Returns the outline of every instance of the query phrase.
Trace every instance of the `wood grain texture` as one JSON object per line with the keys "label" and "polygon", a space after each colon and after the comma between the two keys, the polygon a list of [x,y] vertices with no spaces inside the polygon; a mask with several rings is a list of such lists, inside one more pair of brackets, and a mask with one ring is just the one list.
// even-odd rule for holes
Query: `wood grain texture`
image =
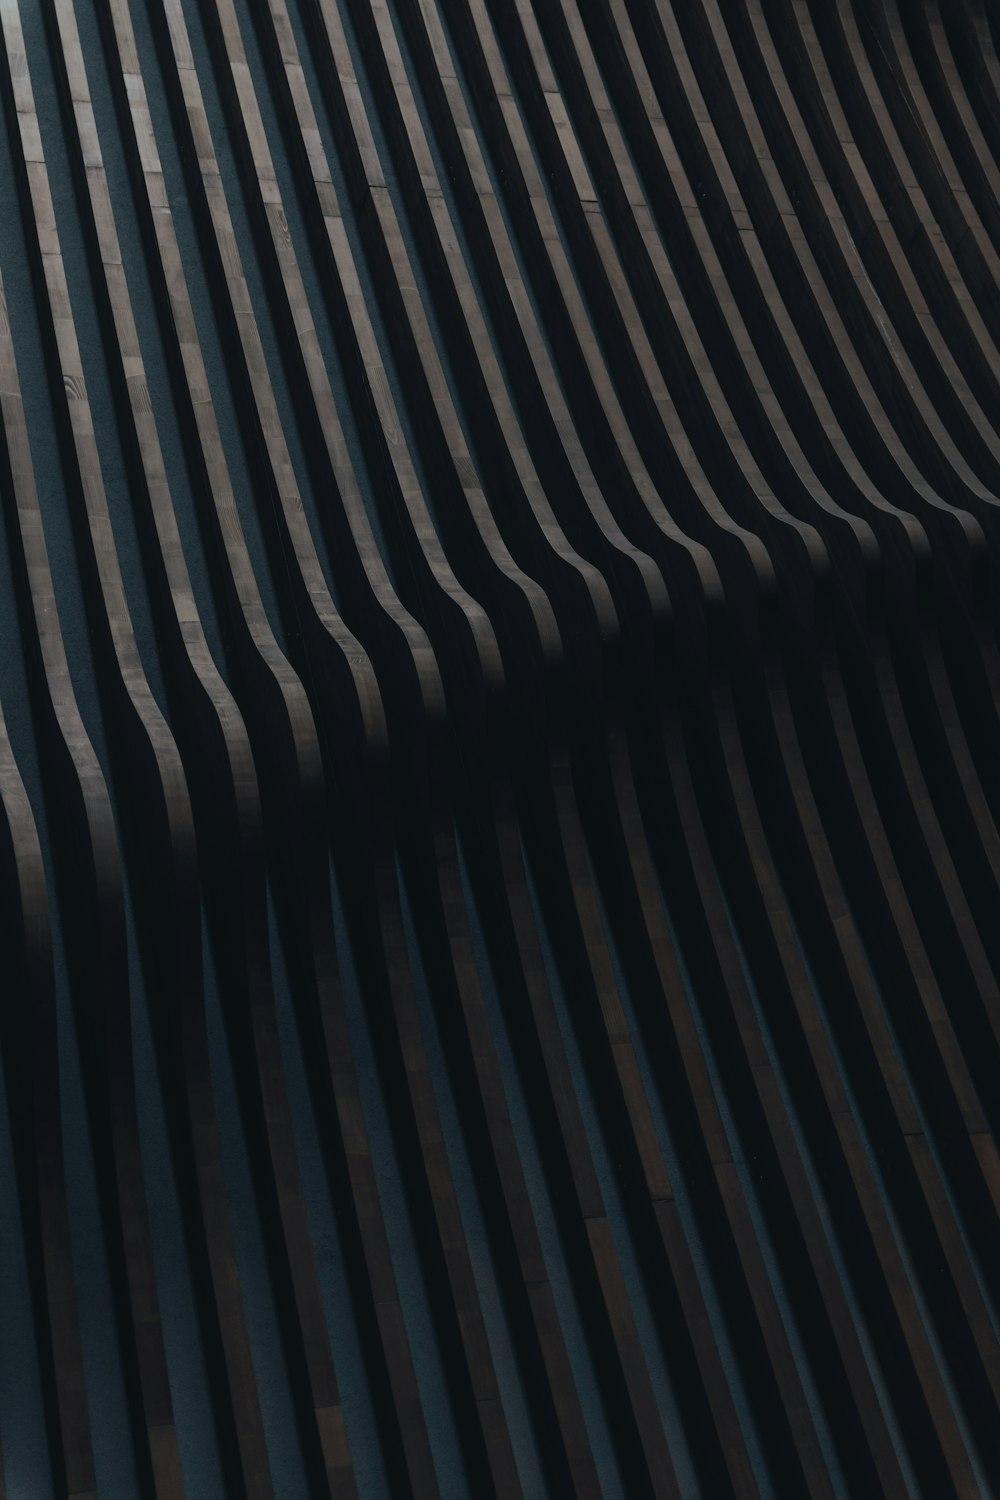
{"label": "wood grain texture", "polygon": [[0,0],[0,505],[0,923],[5,955],[0,1041],[20,1242],[0,1236],[0,1274],[22,1301],[34,1359],[0,1349],[0,1495],[519,1497],[971,1500],[1000,1494],[1000,671],[996,606],[1000,545],[1000,18],[984,0],[200,0]]}

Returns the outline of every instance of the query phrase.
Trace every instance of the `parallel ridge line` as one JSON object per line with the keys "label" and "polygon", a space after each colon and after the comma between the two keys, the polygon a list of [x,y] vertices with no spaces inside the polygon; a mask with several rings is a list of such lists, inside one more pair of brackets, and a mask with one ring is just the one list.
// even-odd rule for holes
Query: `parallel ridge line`
{"label": "parallel ridge line", "polygon": [[[18,633],[0,664],[0,841],[8,996],[0,1031],[37,1380],[0,1404],[0,1489],[94,1500],[132,1472],[141,1496],[363,1496],[968,1497],[1000,1494],[1000,924],[1000,676],[995,607],[1000,528],[1000,68],[997,17],[979,0],[695,0],[38,0],[0,0],[0,93],[14,180],[0,224],[0,271],[28,300],[0,304],[0,497]],[[172,1184],[159,1181],[134,1032],[148,1014]],[[98,1351],[81,1291],[110,1277],[115,1328]],[[92,1154],[100,1244],[89,1244],[75,1208],[91,1190],[73,1136]],[[177,1190],[185,1295],[161,1223]],[[68,1044],[80,1054],[85,1119],[67,1088]]]}

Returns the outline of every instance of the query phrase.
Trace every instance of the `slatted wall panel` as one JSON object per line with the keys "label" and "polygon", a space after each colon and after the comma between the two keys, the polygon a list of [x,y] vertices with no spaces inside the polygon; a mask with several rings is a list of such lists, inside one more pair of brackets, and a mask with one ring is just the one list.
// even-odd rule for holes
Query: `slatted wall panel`
{"label": "slatted wall panel", "polygon": [[987,1500],[1000,1486],[1000,650],[1000,12],[990,0],[0,0],[0,936],[0,1494],[10,1500],[303,1500],[307,1497],[534,1500]]}

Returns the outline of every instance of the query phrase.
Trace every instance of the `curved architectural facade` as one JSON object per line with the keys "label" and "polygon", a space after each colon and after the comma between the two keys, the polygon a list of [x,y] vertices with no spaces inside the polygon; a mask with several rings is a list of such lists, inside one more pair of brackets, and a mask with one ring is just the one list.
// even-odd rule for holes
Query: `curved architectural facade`
{"label": "curved architectural facade", "polygon": [[975,1500],[1000,1494],[1000,683],[996,572],[1000,550],[1000,13],[984,0],[0,0],[0,831],[3,988],[0,1010],[0,1494],[11,1500],[302,1500],[314,1497],[531,1500]]}

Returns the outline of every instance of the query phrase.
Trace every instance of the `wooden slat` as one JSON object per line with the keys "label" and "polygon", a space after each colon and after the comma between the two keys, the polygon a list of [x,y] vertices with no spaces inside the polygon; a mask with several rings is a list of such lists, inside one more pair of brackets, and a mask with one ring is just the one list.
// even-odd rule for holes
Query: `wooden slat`
{"label": "wooden slat", "polygon": [[[984,0],[691,0],[203,0],[40,0],[38,17],[0,0],[2,123],[13,169],[0,260],[25,305],[0,303],[0,499],[16,629],[0,660],[0,921],[9,951],[0,1030],[40,1378],[0,1418],[46,1432],[52,1492],[94,1500],[104,1454],[128,1448],[142,1495],[181,1496],[207,1461],[234,1498],[285,1492],[287,1461],[315,1494],[761,1497],[970,1500],[1000,1487],[1000,1107],[1000,671],[995,604],[1000,565],[1000,32]],[[170,1291],[196,1315],[175,1340],[161,1328],[157,1277],[177,1272],[143,1182],[160,1112],[134,1097],[132,1006],[146,1009],[191,1286]],[[62,991],[73,1007],[96,1185],[62,1144],[83,1123],[62,1048]],[[109,1272],[116,1329],[98,1350],[73,1295],[76,1265]],[[245,1309],[236,1244],[262,1245],[267,1316]],[[212,1053],[205,932],[228,1056]],[[103,1245],[88,1246],[75,1208],[95,1189]],[[190,1360],[206,1371],[210,1411],[190,1411]],[[252,1338],[277,1332],[282,1370],[266,1373]],[[222,1159],[223,1137],[249,1166],[248,1196]],[[105,1375],[126,1393],[125,1415],[89,1383]]]}

